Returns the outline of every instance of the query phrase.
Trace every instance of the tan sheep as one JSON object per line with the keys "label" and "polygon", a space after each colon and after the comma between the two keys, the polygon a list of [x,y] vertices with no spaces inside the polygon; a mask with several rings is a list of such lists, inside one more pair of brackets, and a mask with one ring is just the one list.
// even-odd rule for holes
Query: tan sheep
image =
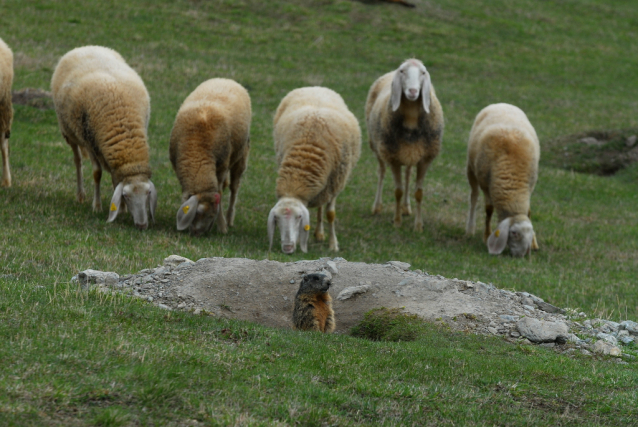
{"label": "tan sheep", "polygon": [[[182,203],[177,213],[177,230],[183,230],[190,227],[191,234],[199,235],[210,229],[216,218],[219,232],[226,233],[228,226],[233,227],[236,200],[242,174],[246,170],[250,144],[249,138],[251,117],[251,102],[248,92],[239,84],[230,79],[215,78],[200,84],[184,101],[177,114],[170,141],[170,159],[182,187]],[[222,191],[228,184],[230,178],[230,201],[226,216],[220,215]]]}
{"label": "tan sheep", "polygon": [[2,180],[0,184],[3,187],[11,187],[11,177],[9,159],[9,141],[13,114],[11,90],[14,72],[13,71],[13,55],[11,50],[1,38],[0,41],[0,146],[2,153],[3,166],[2,167]]}
{"label": "tan sheep", "polygon": [[[484,193],[486,215],[484,236],[490,254],[500,254],[507,244],[513,256],[521,257],[530,253],[530,249],[537,250],[538,246],[531,221],[530,199],[537,180],[540,149],[538,138],[534,129],[523,111],[513,105],[502,103],[489,105],[479,112],[471,129],[468,146],[467,176],[471,188],[469,213],[466,230],[469,235],[475,234],[476,206],[480,187]],[[491,232],[491,217],[495,208],[497,213],[499,224],[495,232]]]}
{"label": "tan sheep", "polygon": [[120,211],[122,198],[133,217],[135,225],[140,229],[147,229],[147,205],[153,220],[157,199],[157,192],[152,182],[147,139],[147,132],[150,115],[150,98],[142,80],[136,72],[128,66],[120,54],[108,48],[96,46],[87,46],[72,50],[63,56],[56,67],[51,82],[53,99],[62,135],[73,150],[77,180],[77,198],[81,203],[85,198],[82,177],[81,153],[90,157],[93,167],[94,191],[93,208],[96,212],[101,210],[100,185],[102,168],[110,173],[115,190],[110,205],[110,211],[107,222],[112,222]]}
{"label": "tan sheep", "polygon": [[360,156],[361,146],[361,133],[357,119],[348,109],[340,95],[330,89],[321,87],[308,87],[292,90],[281,102],[274,117],[274,136],[276,156],[279,167],[276,189],[277,203],[270,211],[268,219],[268,233],[271,248],[276,224],[280,228],[283,253],[294,253],[298,241],[303,252],[307,252],[307,247],[310,225],[308,208],[318,207],[317,226],[314,235],[319,242],[325,240],[322,216],[323,207],[326,203],[326,216],[329,226],[329,248],[335,251],[339,249],[335,228],[335,208],[337,196],[344,188],[351,172]]}
{"label": "tan sheep", "polygon": [[[395,185],[395,209],[394,222],[395,226],[401,226],[401,215],[411,215],[409,191],[409,184],[411,168],[416,165],[416,189],[414,194],[416,201],[415,230],[422,231],[423,227],[421,204],[423,196],[423,181],[429,165],[439,153],[443,134],[444,124],[443,114],[428,72],[422,62],[416,59],[406,60],[396,71],[388,73],[376,80],[369,90],[365,110],[370,147],[377,157],[378,163],[378,185],[372,212],[376,214],[382,211],[382,192],[386,163],[390,165]],[[405,181],[402,185],[401,166],[405,166]]]}

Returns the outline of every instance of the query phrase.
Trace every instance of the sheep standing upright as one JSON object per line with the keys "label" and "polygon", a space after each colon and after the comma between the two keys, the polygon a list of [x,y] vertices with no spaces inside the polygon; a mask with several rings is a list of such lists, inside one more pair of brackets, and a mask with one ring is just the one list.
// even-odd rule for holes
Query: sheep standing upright
{"label": "sheep standing upright", "polygon": [[3,166],[2,167],[2,179],[0,183],[2,187],[11,187],[11,177],[9,159],[9,140],[13,115],[11,90],[12,86],[14,72],[13,71],[13,55],[11,50],[1,38],[0,41],[0,146],[2,153]]}
{"label": "sheep standing upright", "polygon": [[293,90],[281,101],[274,118],[274,136],[276,156],[279,167],[276,189],[278,201],[268,215],[268,233],[271,248],[276,224],[280,228],[283,253],[294,253],[298,241],[303,252],[307,252],[307,243],[310,229],[309,208],[318,207],[317,226],[314,235],[319,242],[325,240],[322,216],[323,207],[326,203],[326,216],[329,226],[329,249],[339,251],[335,228],[335,213],[336,198],[344,188],[354,166],[360,157],[361,145],[361,133],[357,119],[348,109],[340,95],[330,89],[321,87],[308,87]]}
{"label": "sheep standing upright", "polygon": [[[228,226],[232,227],[234,222],[235,206],[241,177],[246,168],[250,145],[249,139],[251,116],[251,102],[248,92],[239,84],[232,80],[217,78],[201,83],[184,101],[178,112],[170,138],[170,159],[182,187],[182,204],[177,213],[177,230],[183,230],[190,227],[191,234],[198,235],[208,231],[217,217],[219,231],[226,234]],[[223,214],[217,215],[221,210],[221,195],[230,178],[230,200],[225,219]]]}
{"label": "sheep standing upright", "polygon": [[107,222],[112,222],[120,211],[122,199],[133,217],[135,225],[141,230],[148,227],[147,205],[153,220],[157,199],[157,192],[152,182],[147,139],[147,132],[150,116],[150,98],[142,80],[117,52],[108,48],[97,46],[85,46],[70,51],[61,58],[54,72],[51,83],[53,100],[62,135],[73,150],[76,172],[78,201],[83,202],[85,198],[82,176],[81,152],[90,157],[93,167],[94,190],[93,211],[101,211],[100,184],[103,168],[111,174],[114,190]]}
{"label": "sheep standing upright", "polygon": [[[537,250],[538,246],[531,221],[530,199],[537,180],[540,149],[537,134],[524,112],[517,107],[509,104],[502,103],[486,106],[477,116],[470,133],[468,144],[467,176],[471,188],[469,212],[466,230],[468,235],[475,234],[476,206],[480,187],[484,193],[486,215],[484,236],[490,254],[500,254],[507,244],[513,256],[521,257],[529,253],[530,249]],[[491,217],[495,208],[497,213],[499,224],[495,231],[491,233]]]}
{"label": "sheep standing upright", "polygon": [[[442,109],[425,66],[417,59],[406,60],[396,71],[388,73],[376,80],[369,90],[365,108],[370,147],[376,155],[379,164],[377,192],[372,209],[373,215],[382,211],[382,192],[386,163],[390,165],[395,185],[395,207],[394,226],[401,226],[401,215],[411,215],[409,188],[411,168],[416,166],[416,190],[414,194],[416,201],[415,230],[422,231],[423,227],[421,204],[423,196],[423,180],[430,164],[439,153],[443,134],[444,122]],[[405,166],[405,181],[402,185],[401,166]]]}

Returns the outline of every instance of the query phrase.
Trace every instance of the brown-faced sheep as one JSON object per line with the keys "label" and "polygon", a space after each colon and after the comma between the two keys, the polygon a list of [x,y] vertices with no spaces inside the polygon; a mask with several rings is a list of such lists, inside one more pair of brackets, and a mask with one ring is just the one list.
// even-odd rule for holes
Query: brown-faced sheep
{"label": "brown-faced sheep", "polygon": [[14,72],[13,71],[13,55],[11,50],[1,38],[0,41],[0,146],[2,153],[3,166],[2,167],[2,179],[0,183],[2,187],[11,187],[11,177],[9,159],[9,140],[13,115],[11,90]]}
{"label": "brown-faced sheep", "polygon": [[136,72],[128,66],[120,54],[108,48],[97,46],[86,46],[70,51],[61,58],[54,72],[51,83],[53,99],[62,135],[73,150],[77,180],[77,198],[81,203],[85,197],[82,179],[81,153],[90,156],[93,167],[94,191],[93,208],[96,212],[101,210],[100,183],[103,168],[110,173],[115,190],[111,202],[107,222],[112,222],[120,211],[122,198],[133,217],[135,225],[140,229],[147,229],[147,205],[153,220],[157,199],[157,191],[150,180],[149,149],[147,141],[147,131],[150,115],[150,98],[142,80]]}
{"label": "brown-faced sheep", "polygon": [[[416,204],[415,229],[420,232],[423,228],[421,205],[423,194],[423,180],[430,164],[439,153],[443,134],[444,122],[442,109],[425,66],[417,59],[406,60],[396,71],[388,73],[376,80],[369,90],[365,111],[370,147],[377,157],[378,163],[378,183],[376,195],[372,209],[373,215],[382,211],[382,192],[386,163],[390,165],[395,185],[395,206],[394,225],[401,226],[401,214],[411,215],[409,191],[409,181],[412,166],[416,166],[416,189],[415,194]],[[401,166],[405,166],[405,181],[402,185]]]}
{"label": "brown-faced sheep", "polygon": [[[246,169],[250,145],[249,138],[251,115],[251,102],[248,92],[239,84],[232,80],[217,78],[201,83],[184,101],[177,114],[170,141],[170,159],[182,187],[182,203],[177,213],[177,230],[183,230],[190,227],[191,234],[198,235],[209,230],[217,217],[218,231],[226,234],[228,226],[232,227],[234,222],[235,207],[241,176]],[[225,217],[220,213],[222,191],[228,184],[230,178],[230,203]]]}
{"label": "brown-faced sheep", "polygon": [[[470,133],[468,146],[467,176],[471,188],[469,213],[466,230],[469,235],[475,234],[476,206],[480,187],[484,194],[486,215],[484,238],[490,254],[500,254],[507,244],[513,256],[521,257],[529,253],[531,249],[537,250],[538,246],[531,221],[530,199],[537,180],[540,154],[539,140],[533,127],[523,111],[516,106],[502,103],[486,106],[477,116]],[[491,217],[495,208],[497,213],[499,224],[495,232],[491,232]]]}
{"label": "brown-faced sheep", "polygon": [[310,225],[308,208],[318,207],[317,226],[314,235],[319,242],[324,239],[322,212],[323,205],[327,204],[326,215],[329,226],[329,248],[335,251],[339,249],[335,228],[335,208],[337,195],[344,189],[350,173],[360,156],[361,146],[361,134],[357,119],[348,109],[340,95],[330,89],[321,87],[309,87],[292,90],[281,102],[274,117],[274,136],[276,156],[279,167],[276,191],[278,202],[270,211],[268,219],[268,232],[271,248],[276,224],[280,227],[283,253],[294,253],[298,241],[303,252],[307,252],[307,247]]}

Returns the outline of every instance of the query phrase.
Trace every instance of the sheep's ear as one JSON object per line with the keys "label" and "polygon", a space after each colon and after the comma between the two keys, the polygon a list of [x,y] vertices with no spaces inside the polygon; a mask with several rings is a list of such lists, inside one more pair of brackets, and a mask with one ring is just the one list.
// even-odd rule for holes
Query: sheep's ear
{"label": "sheep's ear", "polygon": [[397,70],[394,75],[391,85],[391,107],[393,112],[397,111],[399,107],[401,102],[402,92],[402,76],[401,71]]}
{"label": "sheep's ear", "polygon": [[431,95],[430,93],[431,89],[431,81],[430,76],[427,70],[425,70],[424,80],[421,87],[421,92],[423,107],[426,113],[430,114]]}
{"label": "sheep's ear", "polygon": [[115,220],[119,212],[122,200],[123,184],[121,181],[116,187],[110,203],[109,211],[109,215],[107,221],[109,223]]}
{"label": "sheep's ear", "polygon": [[308,243],[310,226],[309,213],[308,209],[304,205],[302,210],[301,215],[302,216],[299,228],[299,232],[300,246],[302,252],[307,253],[307,247]]}
{"label": "sheep's ear", "polygon": [[275,211],[275,207],[273,207],[270,212],[268,218],[267,225],[269,241],[269,252],[271,251],[273,242],[274,234],[276,223]]}
{"label": "sheep's ear", "polygon": [[193,221],[196,215],[197,211],[198,203],[198,199],[196,195],[193,195],[181,205],[177,212],[177,230],[181,231],[189,227]]}
{"label": "sheep's ear", "polygon": [[150,214],[153,223],[155,223],[155,221],[154,217],[157,204],[157,193],[156,189],[154,185],[151,181],[149,181],[150,187],[150,196],[149,200]]}
{"label": "sheep's ear", "polygon": [[510,218],[506,218],[506,219],[500,222],[496,230],[490,235],[487,242],[488,250],[491,255],[496,255],[501,254],[507,244],[509,232],[510,224]]}

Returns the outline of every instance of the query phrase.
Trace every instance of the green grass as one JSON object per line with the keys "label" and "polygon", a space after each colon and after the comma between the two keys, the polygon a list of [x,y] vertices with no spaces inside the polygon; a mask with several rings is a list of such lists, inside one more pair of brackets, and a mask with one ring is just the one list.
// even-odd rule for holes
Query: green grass
{"label": "green grass", "polygon": [[[489,256],[480,236],[463,236],[469,190],[464,173],[466,140],[476,113],[491,102],[510,102],[525,110],[543,142],[585,131],[638,128],[638,5],[629,1],[576,0],[554,1],[418,1],[416,10],[375,2],[329,0],[113,1],[0,1],[0,36],[14,49],[15,62],[14,90],[30,87],[47,89],[57,59],[72,48],[89,44],[106,45],[119,51],[144,79],[153,101],[149,136],[153,181],[160,192],[156,224],[144,233],[135,229],[129,214],[107,225],[107,212],[92,213],[90,203],[76,204],[72,155],[59,133],[54,111],[16,105],[11,142],[14,187],[0,190],[0,361],[0,423],[10,425],[187,425],[190,418],[208,425],[364,425],[368,424],[481,425],[637,425],[636,365],[620,366],[599,360],[559,357],[544,349],[514,346],[492,338],[466,336],[435,327],[414,342],[391,343],[266,329],[259,326],[166,312],[123,299],[75,293],[66,283],[79,270],[90,268],[128,273],[155,266],[172,253],[195,259],[213,256],[267,258],[285,261],[331,256],[326,243],[311,242],[308,254],[267,253],[266,217],[275,200],[276,167],[272,145],[272,115],[285,93],[300,86],[323,85],[340,92],[364,128],[363,105],[371,82],[412,55],[422,59],[429,70],[446,118],[443,151],[426,176],[424,233],[414,234],[409,218],[399,230],[392,226],[390,178],[386,178],[384,214],[371,216],[377,166],[364,134],[362,157],[336,206],[341,256],[351,261],[380,262],[397,259],[434,274],[493,283],[497,286],[534,293],[555,304],[618,320],[638,318],[638,227],[637,167],[608,178],[565,171],[542,159],[539,180],[532,199],[533,220],[541,250],[528,260]],[[200,82],[213,77],[231,77],[249,89],[253,104],[252,149],[240,192],[235,229],[196,239],[174,229],[181,192],[168,158],[168,139],[178,105]],[[109,176],[104,176],[103,205],[111,198]],[[85,188],[92,188],[89,162],[85,164]]]}

